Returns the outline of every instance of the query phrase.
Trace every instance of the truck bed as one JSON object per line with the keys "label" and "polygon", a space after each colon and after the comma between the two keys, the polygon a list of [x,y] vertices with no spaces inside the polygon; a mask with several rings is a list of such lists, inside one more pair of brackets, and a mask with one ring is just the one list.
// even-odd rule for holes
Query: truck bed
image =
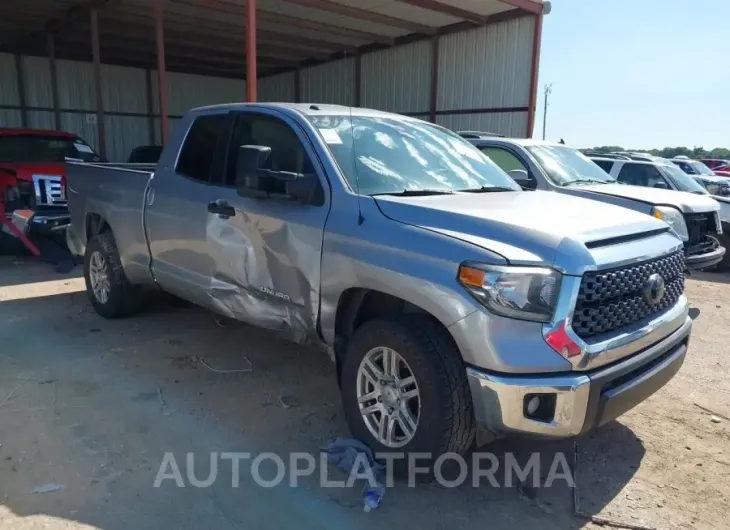
{"label": "truck bed", "polygon": [[68,205],[71,213],[70,238],[74,240],[77,252],[82,253],[89,239],[103,227],[96,226],[95,219],[104,219],[112,229],[122,261],[129,274],[149,274],[149,256],[143,219],[144,197],[155,166],[148,164],[112,164],[67,162],[66,167],[67,191]]}

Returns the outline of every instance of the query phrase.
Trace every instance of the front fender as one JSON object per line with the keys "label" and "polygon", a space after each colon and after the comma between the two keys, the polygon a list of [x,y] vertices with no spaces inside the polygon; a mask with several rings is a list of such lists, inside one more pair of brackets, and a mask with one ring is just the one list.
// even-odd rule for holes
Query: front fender
{"label": "front fender", "polygon": [[334,204],[324,235],[322,260],[320,327],[323,339],[330,346],[334,345],[337,308],[345,291],[353,287],[374,290],[395,296],[427,312],[447,327],[482,307],[456,281],[459,264],[464,261],[477,261],[504,264],[504,258],[464,241],[418,227],[403,224],[384,217],[372,199],[360,198],[360,206],[364,222],[358,223],[356,197],[353,201],[341,200]]}

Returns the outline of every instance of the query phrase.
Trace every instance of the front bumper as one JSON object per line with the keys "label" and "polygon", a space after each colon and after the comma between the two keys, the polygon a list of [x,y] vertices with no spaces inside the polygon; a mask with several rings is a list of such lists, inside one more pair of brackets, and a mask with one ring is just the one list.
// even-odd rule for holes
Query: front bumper
{"label": "front bumper", "polygon": [[11,220],[16,227],[26,235],[39,235],[44,236],[59,235],[63,235],[70,223],[70,213],[66,208],[60,209],[45,209],[39,208],[35,210],[15,210],[11,216]]}
{"label": "front bumper", "polygon": [[[681,326],[663,339],[628,358],[589,372],[520,376],[493,373],[470,367],[467,371],[477,422],[480,428],[499,434],[520,433],[556,437],[569,437],[589,431],[614,419],[643,401],[667,383],[679,370],[686,355],[692,323],[687,317]],[[554,403],[552,418],[536,419],[527,412],[527,401],[536,395]]]}
{"label": "front bumper", "polygon": [[689,270],[699,270],[711,267],[720,263],[723,259],[726,252],[726,249],[719,244],[715,238],[712,238],[715,244],[713,249],[708,252],[688,255],[686,257],[686,268]]}

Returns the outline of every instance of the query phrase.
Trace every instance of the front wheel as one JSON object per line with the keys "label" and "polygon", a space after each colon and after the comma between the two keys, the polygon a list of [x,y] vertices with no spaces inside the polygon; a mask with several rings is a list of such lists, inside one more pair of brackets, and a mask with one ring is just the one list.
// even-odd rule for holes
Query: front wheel
{"label": "front wheel", "polygon": [[[431,462],[446,452],[462,454],[473,444],[476,429],[471,397],[461,356],[447,331],[431,317],[419,316],[402,316],[396,320],[379,320],[367,322],[357,329],[348,346],[342,367],[341,388],[345,416],[352,434],[366,443],[376,452],[428,453]],[[396,470],[402,472],[406,463],[395,460]]]}

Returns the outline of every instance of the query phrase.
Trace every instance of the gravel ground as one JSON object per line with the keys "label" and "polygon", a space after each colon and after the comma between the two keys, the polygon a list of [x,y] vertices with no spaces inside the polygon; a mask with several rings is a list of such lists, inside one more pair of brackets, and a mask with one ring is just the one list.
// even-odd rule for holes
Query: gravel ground
{"label": "gravel ground", "polygon": [[[360,488],[321,488],[319,473],[271,488],[257,487],[243,462],[239,487],[232,487],[231,461],[220,463],[218,478],[210,487],[194,488],[186,477],[185,454],[193,453],[199,481],[210,471],[210,452],[275,452],[286,460],[292,451],[315,453],[333,436],[346,434],[333,367],[324,354],[284,342],[264,331],[236,323],[219,324],[213,314],[192,306],[174,307],[161,302],[151,303],[144,314],[120,321],[105,321],[92,312],[78,274],[60,275],[43,265],[0,257],[0,529],[69,528],[142,529],[253,528],[496,528],[593,528],[601,519],[620,525],[655,528],[718,528],[730,526],[730,331],[724,316],[730,304],[730,276],[700,273],[688,281],[687,293],[692,303],[695,326],[688,359],[672,382],[637,408],[589,436],[574,441],[504,440],[486,448],[503,462],[508,451],[523,459],[537,451],[546,463],[539,474],[544,478],[555,455],[563,453],[572,463],[574,446],[578,448],[577,495],[582,513],[595,517],[594,522],[573,513],[573,490],[563,481],[534,490],[466,484],[452,490],[432,483],[411,488],[400,482],[388,491],[378,512],[363,513]],[[173,454],[187,486],[179,489],[171,479],[153,487],[165,453]],[[272,479],[277,469],[262,465],[261,475]],[[327,472],[331,480],[344,478],[335,471]]]}

